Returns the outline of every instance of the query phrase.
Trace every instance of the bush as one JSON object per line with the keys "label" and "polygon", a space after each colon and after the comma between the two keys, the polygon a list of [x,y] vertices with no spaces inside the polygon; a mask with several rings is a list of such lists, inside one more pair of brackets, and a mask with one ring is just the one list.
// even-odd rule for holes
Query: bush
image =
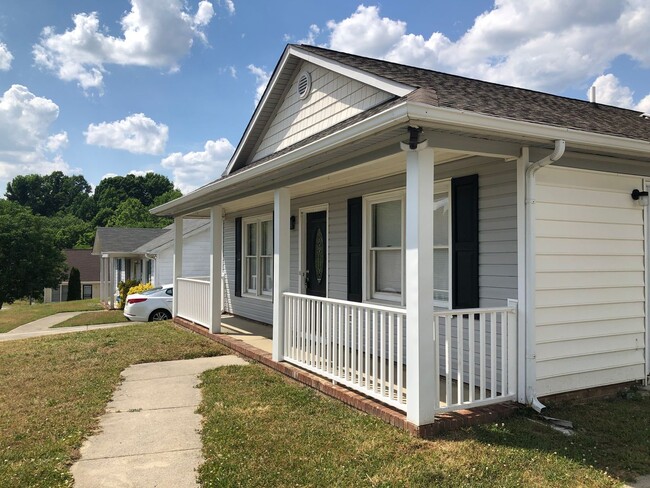
{"label": "bush", "polygon": [[118,287],[120,298],[119,309],[124,309],[126,298],[130,289],[140,284],[139,280],[125,280],[127,281],[122,281],[118,283]]}
{"label": "bush", "polygon": [[81,289],[80,272],[76,267],[72,267],[70,271],[68,283],[68,292],[67,299],[68,301],[79,300],[81,299]]}
{"label": "bush", "polygon": [[135,286],[130,288],[128,291],[127,296],[130,295],[138,293],[142,293],[144,291],[149,290],[153,288],[153,284],[149,282],[150,283],[139,284]]}

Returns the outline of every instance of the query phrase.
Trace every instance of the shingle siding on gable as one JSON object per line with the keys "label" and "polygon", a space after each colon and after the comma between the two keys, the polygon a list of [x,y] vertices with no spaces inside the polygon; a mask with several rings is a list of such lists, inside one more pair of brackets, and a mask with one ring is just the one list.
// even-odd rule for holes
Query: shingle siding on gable
{"label": "shingle siding on gable", "polygon": [[375,106],[393,97],[392,95],[310,63],[305,63],[298,72],[305,70],[311,74],[312,80],[311,95],[302,101],[299,97],[296,89],[297,79],[292,82],[283,101],[268,128],[252,160],[252,162],[281,150],[297,142]]}

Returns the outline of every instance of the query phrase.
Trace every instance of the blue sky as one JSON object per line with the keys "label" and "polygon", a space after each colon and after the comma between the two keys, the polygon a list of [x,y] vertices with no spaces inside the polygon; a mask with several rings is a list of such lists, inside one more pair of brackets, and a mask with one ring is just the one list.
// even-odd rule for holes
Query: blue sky
{"label": "blue sky", "polygon": [[526,0],[468,1],[417,0],[368,3],[342,1],[184,0],[24,0],[0,5],[0,196],[14,175],[61,170],[68,174],[82,174],[95,186],[105,175],[152,171],[167,174],[184,193],[219,176],[235,148],[269,76],[287,43],[307,42],[349,52],[584,99],[590,86],[596,84],[598,102],[650,112],[650,2],[646,0],[589,0],[587,9],[583,0],[548,0],[540,3]]}

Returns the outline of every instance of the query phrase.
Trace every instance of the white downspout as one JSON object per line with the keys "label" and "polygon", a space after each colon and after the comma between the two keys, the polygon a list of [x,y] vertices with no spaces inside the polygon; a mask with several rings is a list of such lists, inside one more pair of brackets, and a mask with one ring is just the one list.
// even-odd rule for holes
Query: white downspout
{"label": "white downspout", "polygon": [[526,209],[526,325],[526,402],[539,412],[545,407],[536,397],[535,387],[536,379],[536,336],[535,331],[536,325],[535,318],[536,264],[536,229],[535,192],[536,188],[535,175],[542,168],[552,164],[560,159],[565,151],[565,140],[556,140],[554,151],[545,157],[529,165],[525,173],[526,187],[526,199],[525,203]]}

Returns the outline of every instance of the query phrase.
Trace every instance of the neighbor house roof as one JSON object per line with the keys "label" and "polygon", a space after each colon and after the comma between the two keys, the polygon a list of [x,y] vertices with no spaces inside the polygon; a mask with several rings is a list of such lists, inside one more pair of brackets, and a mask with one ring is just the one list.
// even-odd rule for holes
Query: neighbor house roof
{"label": "neighbor house roof", "polygon": [[107,227],[100,227],[97,229],[94,246],[92,252],[93,254],[110,253],[134,253],[136,248],[167,232],[169,229],[137,228]]}
{"label": "neighbor house roof", "polygon": [[[174,240],[174,224],[165,227],[166,232],[147,242],[135,249],[134,252],[141,253],[149,253],[158,251],[162,248],[172,244]],[[183,219],[183,234],[185,238],[190,234],[204,227],[208,228],[210,224],[210,220],[204,219]]]}
{"label": "neighbor house roof", "polygon": [[82,282],[90,282],[99,281],[100,277],[100,256],[92,254],[93,250],[91,249],[66,249],[63,251],[66,256],[66,261],[69,267],[69,268],[76,267],[80,272],[80,277]]}

